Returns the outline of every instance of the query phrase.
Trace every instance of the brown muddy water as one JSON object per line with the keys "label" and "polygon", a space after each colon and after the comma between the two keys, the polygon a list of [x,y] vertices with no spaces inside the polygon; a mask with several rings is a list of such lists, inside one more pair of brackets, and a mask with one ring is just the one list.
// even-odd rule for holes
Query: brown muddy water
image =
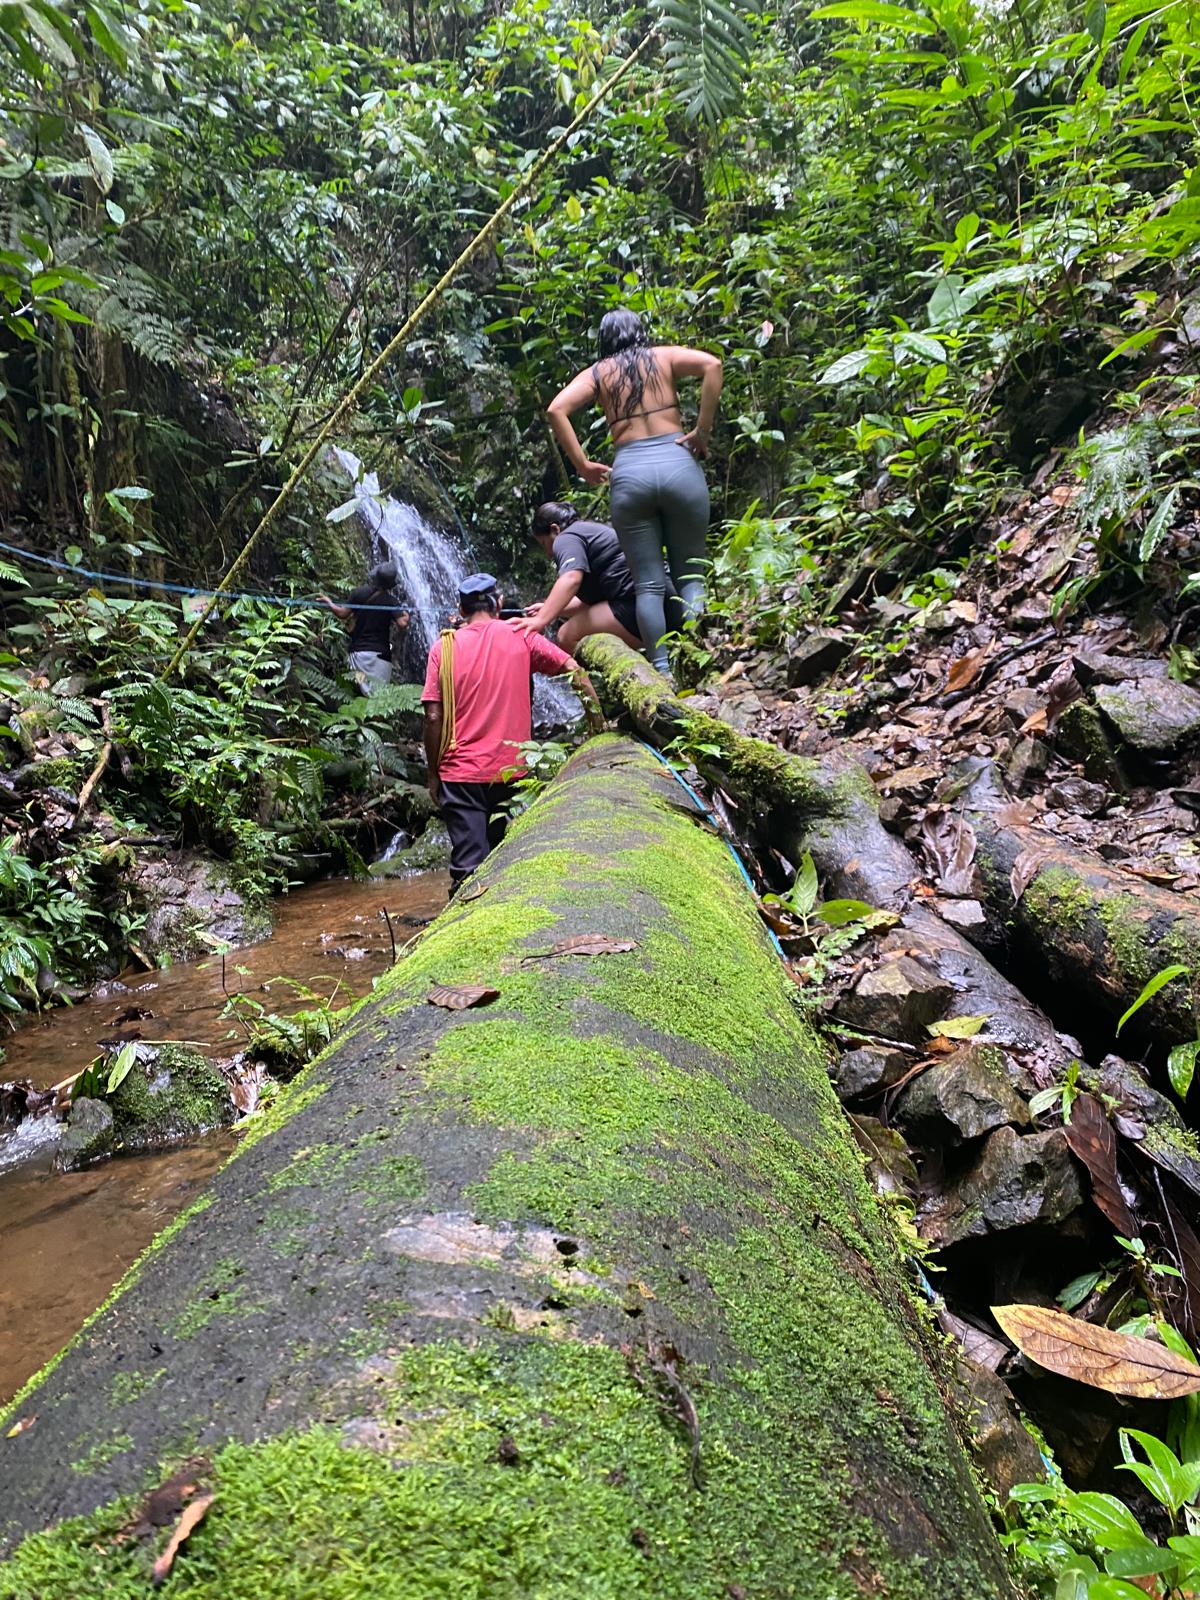
{"label": "brown muddy water", "polygon": [[[217,1055],[234,1054],[244,1034],[223,1012],[229,996],[241,994],[280,1014],[314,1003],[292,985],[302,985],[337,1006],[369,992],[373,981],[391,963],[392,943],[382,909],[388,911],[397,948],[446,904],[448,878],[442,872],[379,882],[326,881],[300,889],[276,902],[276,929],[269,939],[224,957],[180,964],[160,973],[134,972],[101,986],[92,999],[48,1014],[2,1040],[6,1053],[0,1076],[49,1086],[84,1068],[97,1053],[100,1042],[117,1038],[189,1041]],[[194,1143],[145,1155],[118,1157],[80,1173],[53,1172],[54,1128],[50,1119],[31,1119],[0,1139],[0,1222],[5,1260],[0,1282],[0,1405],[71,1336],[152,1238],[195,1197],[237,1142],[237,1132],[224,1129]],[[116,1020],[136,1007],[145,1014],[133,1022]]]}

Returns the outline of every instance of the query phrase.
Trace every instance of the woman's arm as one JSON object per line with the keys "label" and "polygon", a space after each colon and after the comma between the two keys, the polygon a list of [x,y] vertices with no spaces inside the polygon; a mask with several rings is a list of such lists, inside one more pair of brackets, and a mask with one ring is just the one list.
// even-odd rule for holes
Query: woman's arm
{"label": "woman's arm", "polygon": [[723,382],[723,365],[720,358],[704,351],[683,347],[673,347],[670,351],[670,365],[673,378],[701,378],[701,393],[696,426],[679,441],[701,459],[705,458]]}
{"label": "woman's arm", "polygon": [[596,399],[596,384],[589,368],[570,381],[548,405],[547,414],[552,431],[568,461],[590,486],[597,486],[608,476],[610,468],[601,463],[590,461],[584,453],[569,417]]}

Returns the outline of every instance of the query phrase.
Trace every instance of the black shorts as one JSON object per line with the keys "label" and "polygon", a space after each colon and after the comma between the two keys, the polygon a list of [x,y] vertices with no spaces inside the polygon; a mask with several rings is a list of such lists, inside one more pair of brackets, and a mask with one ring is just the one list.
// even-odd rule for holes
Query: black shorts
{"label": "black shorts", "polygon": [[618,623],[636,638],[640,638],[637,622],[635,596],[633,592],[629,593],[609,601],[610,607]]}

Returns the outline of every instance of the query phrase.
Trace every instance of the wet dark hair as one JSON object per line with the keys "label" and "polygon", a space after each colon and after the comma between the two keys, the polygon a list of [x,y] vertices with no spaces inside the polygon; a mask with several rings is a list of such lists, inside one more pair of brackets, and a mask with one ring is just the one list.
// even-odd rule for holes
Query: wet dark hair
{"label": "wet dark hair", "polygon": [[368,574],[368,582],[372,583],[376,588],[391,588],[397,583],[398,571],[396,564],[390,561],[386,561],[378,564],[371,569]]}
{"label": "wet dark hair", "polygon": [[571,504],[563,502],[547,502],[540,505],[533,515],[531,532],[534,539],[548,535],[552,527],[557,526],[561,531],[577,520],[577,512]]}
{"label": "wet dark hair", "polygon": [[[605,376],[615,420],[627,419],[642,407],[646,381],[655,367],[648,333],[641,319],[629,309],[622,308],[604,315],[600,324],[598,338],[599,363],[611,360],[611,365]],[[593,373],[599,389],[598,369],[593,367]]]}

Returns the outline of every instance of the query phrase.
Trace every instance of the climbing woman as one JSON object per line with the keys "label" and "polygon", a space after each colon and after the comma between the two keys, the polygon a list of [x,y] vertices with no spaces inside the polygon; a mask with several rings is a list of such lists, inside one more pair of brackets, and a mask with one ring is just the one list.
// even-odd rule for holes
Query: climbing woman
{"label": "climbing woman", "polygon": [[[703,610],[709,492],[700,461],[705,458],[723,379],[721,359],[703,351],[677,346],[652,346],[640,317],[623,308],[604,315],[599,328],[599,360],[565,386],[548,407],[549,421],[565,456],[590,486],[597,486],[611,473],[611,519],[635,582],[637,626],[649,661],[669,676],[664,605],[666,586],[663,551],[687,618],[697,618]],[[601,405],[616,449],[612,468],[586,458],[569,418],[592,403]],[[685,377],[702,379],[698,418],[692,431],[684,431],[676,384]]]}

